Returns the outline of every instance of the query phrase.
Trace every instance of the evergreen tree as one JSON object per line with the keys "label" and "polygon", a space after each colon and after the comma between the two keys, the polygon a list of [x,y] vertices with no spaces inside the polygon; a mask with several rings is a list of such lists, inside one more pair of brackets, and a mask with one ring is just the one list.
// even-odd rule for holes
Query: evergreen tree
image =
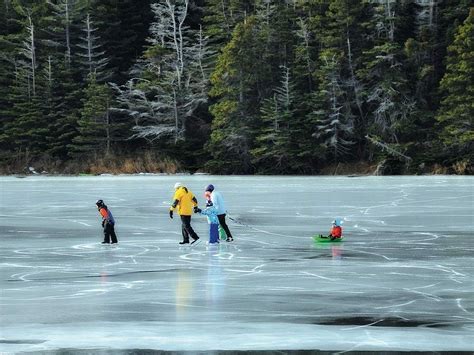
{"label": "evergreen tree", "polygon": [[88,0],[59,0],[56,2],[47,1],[47,3],[51,8],[51,12],[50,27],[48,31],[50,36],[48,45],[58,48],[63,56],[68,70],[71,68],[75,53],[74,52],[74,47],[78,37],[79,37],[78,27],[80,19],[83,17],[83,13],[87,6]]}
{"label": "evergreen tree", "polygon": [[358,70],[357,75],[365,84],[364,94],[368,110],[370,112],[368,133],[382,137],[387,142],[398,142],[400,132],[409,121],[414,108],[414,101],[410,94],[407,80],[404,69],[404,55],[399,40],[396,24],[402,21],[397,16],[397,3],[393,0],[378,1],[374,6],[374,12],[372,25],[373,37],[373,47],[364,52],[365,67]]}
{"label": "evergreen tree", "polygon": [[[221,173],[312,173],[334,161],[389,158],[414,163],[410,167],[442,161],[448,165],[457,164],[457,171],[472,158],[472,132],[470,53],[472,15],[467,19],[472,0],[327,0],[305,1],[237,0],[100,0],[9,0],[0,2],[0,162],[16,160],[19,167],[31,160],[47,157],[57,163],[91,156],[95,148],[111,155],[137,151],[145,147],[177,157],[192,169],[199,168],[206,162],[209,170]],[[113,81],[117,98],[113,99],[105,81]],[[444,154],[435,150],[447,145]]]}
{"label": "evergreen tree", "polygon": [[5,77],[10,85],[6,95],[6,102],[3,106],[2,115],[6,118],[3,124],[3,132],[0,136],[0,144],[6,146],[8,150],[13,151],[19,156],[39,157],[47,148],[46,140],[47,126],[44,116],[45,105],[44,107],[43,87],[44,83],[39,74],[38,47],[39,40],[37,23],[41,22],[45,10],[42,4],[29,4],[23,5],[14,1],[8,11],[14,11],[9,17],[15,32],[3,37],[4,42],[11,52],[2,56],[13,76],[6,75]]}
{"label": "evergreen tree", "polygon": [[150,8],[152,0],[102,0],[100,1],[93,1],[90,7],[90,12],[93,16],[95,25],[103,47],[101,50],[105,51],[104,58],[108,58],[107,68],[112,75],[109,80],[120,85],[124,84],[129,78],[129,70],[141,57],[146,46],[149,35],[149,28],[154,16]]}
{"label": "evergreen tree", "polygon": [[[372,6],[367,2],[339,0],[330,1],[329,7],[325,13],[325,21],[321,30],[322,44],[327,52],[323,55],[326,59],[321,62],[321,67],[330,70],[323,77],[324,84],[322,90],[327,90],[327,78],[337,76],[338,88],[341,95],[337,95],[339,103],[346,112],[341,112],[342,116],[349,118],[352,123],[347,122],[345,126],[355,128],[351,137],[359,143],[358,152],[353,152],[353,157],[362,158],[363,138],[367,131],[367,117],[368,113],[364,99],[364,84],[357,75],[358,71],[366,66],[362,61],[362,53],[370,49],[373,45],[368,28],[369,19],[373,16]],[[332,67],[327,65],[329,57],[337,67]],[[331,111],[335,110],[331,103]]]}
{"label": "evergreen tree", "polygon": [[48,153],[61,161],[66,161],[71,158],[70,147],[74,139],[78,134],[78,122],[82,105],[81,101],[83,93],[72,70],[67,64],[62,57],[55,58],[53,57],[51,63],[51,68],[47,74],[48,78],[48,86],[46,92],[46,97],[47,109],[45,114],[48,124]]}
{"label": "evergreen tree", "polygon": [[19,67],[15,74],[15,82],[10,88],[8,100],[11,104],[11,109],[5,113],[14,119],[5,124],[3,133],[0,137],[1,141],[9,146],[19,157],[24,154],[31,158],[38,157],[42,155],[47,149],[47,124],[44,113],[45,111],[44,98],[40,94],[42,91],[42,81],[36,78],[35,83],[35,94],[33,94],[31,72],[23,67]]}
{"label": "evergreen tree", "polygon": [[114,133],[114,126],[111,121],[110,109],[112,105],[111,101],[112,97],[110,88],[105,84],[98,83],[94,74],[90,74],[88,78],[87,86],[85,90],[84,104],[78,124],[78,136],[74,138],[71,146],[69,147],[73,155],[80,156],[110,156],[111,152],[111,145]]}
{"label": "evergreen tree", "polygon": [[255,1],[245,0],[207,0],[203,20],[206,30],[205,34],[211,38],[211,45],[217,47],[214,49],[221,47],[230,41],[231,37],[236,25],[244,21],[249,16],[253,14],[255,9]]}
{"label": "evergreen tree", "polygon": [[86,77],[94,74],[99,81],[104,81],[111,77],[111,72],[104,70],[109,60],[105,56],[105,52],[102,48],[102,44],[99,42],[100,38],[96,33],[97,29],[94,24],[89,13],[88,12],[83,22],[83,28],[82,26],[83,35],[80,39],[82,40],[77,46],[83,51],[78,51],[79,61],[83,68],[83,75]]}
{"label": "evergreen tree", "polygon": [[263,60],[265,40],[260,32],[256,18],[252,16],[247,18],[245,22],[237,25],[233,33],[231,40],[223,49],[217,60],[216,67],[211,76],[212,87],[209,94],[218,100],[210,109],[213,119],[211,136],[207,149],[212,155],[216,164],[208,168],[224,173],[229,172],[250,173],[252,168],[250,151],[252,147],[256,126],[255,117],[259,116],[261,92],[268,90],[267,81],[262,79],[268,77],[268,64]]}
{"label": "evergreen tree", "polygon": [[457,153],[461,152],[457,159],[468,156],[472,159],[474,136],[474,49],[474,8],[471,8],[468,16],[464,23],[458,27],[453,42],[448,48],[447,67],[446,72],[440,84],[443,97],[437,119],[440,124],[441,128],[440,136],[442,140],[450,149]]}
{"label": "evergreen tree", "polygon": [[255,147],[252,151],[253,161],[259,172],[270,172],[274,173],[289,172],[293,170],[296,157],[293,157],[294,151],[294,147],[292,147],[292,125],[295,119],[294,100],[294,86],[291,81],[289,68],[282,66],[281,85],[275,89],[273,97],[265,99],[262,107],[260,120],[262,121],[262,128],[256,138]]}
{"label": "evergreen tree", "polygon": [[0,6],[0,118],[0,152],[3,153],[0,159],[8,159],[9,155],[8,151],[12,148],[12,143],[10,139],[6,134],[7,127],[11,125],[16,116],[13,107],[13,103],[8,99],[11,89],[15,82],[15,75],[18,65],[18,59],[16,53],[17,48],[22,39],[22,27],[20,23],[17,19],[18,14],[13,10],[12,5],[7,1],[3,1]]}
{"label": "evergreen tree", "polygon": [[351,140],[353,137],[353,117],[348,103],[346,102],[339,70],[340,70],[341,52],[330,50],[323,50],[321,53],[321,61],[322,65],[318,71],[319,75],[320,90],[316,94],[316,99],[320,104],[320,108],[313,113],[315,123],[315,127],[313,136],[318,139],[326,150],[326,153],[333,161],[338,162],[349,155],[351,146],[355,143]]}

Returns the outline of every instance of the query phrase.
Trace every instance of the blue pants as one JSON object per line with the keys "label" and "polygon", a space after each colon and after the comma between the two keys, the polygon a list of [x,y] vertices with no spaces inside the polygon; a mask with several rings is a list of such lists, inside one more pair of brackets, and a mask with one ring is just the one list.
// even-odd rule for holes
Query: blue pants
{"label": "blue pants", "polygon": [[212,223],[210,224],[209,225],[209,243],[218,243],[219,241],[219,232],[218,230],[219,224],[216,224]]}

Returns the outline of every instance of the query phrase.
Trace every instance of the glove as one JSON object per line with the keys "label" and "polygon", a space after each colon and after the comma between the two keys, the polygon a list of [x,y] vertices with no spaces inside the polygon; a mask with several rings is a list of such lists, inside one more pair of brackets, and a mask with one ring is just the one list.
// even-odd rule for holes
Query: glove
{"label": "glove", "polygon": [[170,210],[169,213],[170,218],[173,219],[173,210]]}
{"label": "glove", "polygon": [[103,219],[101,224],[103,228],[105,225],[105,220],[104,221]]}
{"label": "glove", "polygon": [[196,207],[194,211],[196,213],[201,213],[202,211],[200,208]]}

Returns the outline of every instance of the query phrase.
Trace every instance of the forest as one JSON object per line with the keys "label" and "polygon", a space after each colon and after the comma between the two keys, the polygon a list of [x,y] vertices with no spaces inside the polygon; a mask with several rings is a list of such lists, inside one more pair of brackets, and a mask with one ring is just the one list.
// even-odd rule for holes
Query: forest
{"label": "forest", "polygon": [[138,173],[143,172],[237,174],[472,174],[474,153],[474,1],[468,0],[93,0],[0,0],[0,174],[26,173],[31,166],[37,171],[58,174]]}

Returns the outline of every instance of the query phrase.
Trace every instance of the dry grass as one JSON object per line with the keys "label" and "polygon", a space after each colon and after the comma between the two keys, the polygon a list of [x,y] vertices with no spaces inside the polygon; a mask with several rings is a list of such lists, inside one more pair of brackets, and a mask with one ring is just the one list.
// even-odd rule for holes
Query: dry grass
{"label": "dry grass", "polygon": [[431,169],[431,173],[435,175],[444,175],[448,174],[448,168],[439,164],[434,164],[432,168]]}
{"label": "dry grass", "polygon": [[100,157],[89,163],[89,167],[86,172],[92,174],[102,174],[106,173],[113,174],[125,174],[148,173],[169,173],[171,174],[179,172],[180,168],[180,164],[175,160],[165,157],[161,157],[151,152],[145,152],[142,156],[130,157]]}
{"label": "dry grass", "polygon": [[372,175],[375,173],[377,166],[366,162],[357,162],[355,163],[341,163],[330,165],[320,170],[321,175]]}
{"label": "dry grass", "polygon": [[138,156],[111,156],[107,157],[101,156],[92,157],[88,159],[79,159],[62,162],[58,160],[53,160],[49,157],[45,156],[40,159],[32,159],[27,156],[22,156],[21,158],[11,159],[8,163],[0,164],[0,174],[30,174],[28,167],[33,167],[36,172],[40,173],[44,172],[50,174],[92,174],[96,175],[101,174],[124,174],[147,173],[168,173],[173,174],[181,171],[181,167],[178,161],[165,157],[153,152],[148,151]]}
{"label": "dry grass", "polygon": [[459,161],[454,164],[453,164],[452,168],[456,174],[461,175],[473,174],[473,169],[472,165],[470,161],[466,159],[466,160]]}

